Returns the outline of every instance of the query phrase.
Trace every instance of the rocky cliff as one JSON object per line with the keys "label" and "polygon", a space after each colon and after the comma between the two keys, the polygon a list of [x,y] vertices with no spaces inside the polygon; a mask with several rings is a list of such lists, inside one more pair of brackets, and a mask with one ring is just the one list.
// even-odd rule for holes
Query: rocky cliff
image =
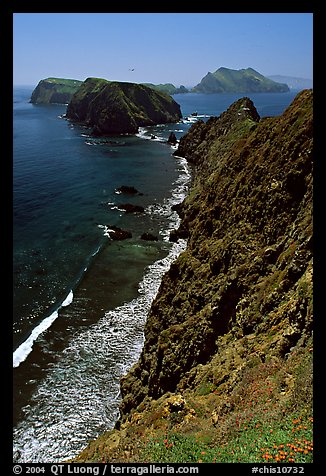
{"label": "rocky cliff", "polygon": [[312,90],[303,90],[281,116],[261,119],[249,98],[240,99],[218,118],[211,118],[205,123],[199,120],[181,140],[176,154],[184,156],[193,164],[194,174],[190,194],[178,208],[182,221],[174,239],[187,237],[187,250],[181,254],[164,277],[146,322],[144,347],[138,362],[121,381],[122,400],[121,417],[115,429],[100,437],[81,453],[75,461],[166,462],[312,462],[312,320],[313,316],[312,299],[312,191]]}
{"label": "rocky cliff", "polygon": [[74,94],[82,83],[82,81],[75,80],[71,79],[55,78],[48,78],[40,81],[37,86],[34,90],[32,94],[30,102],[36,104],[68,104]]}
{"label": "rocky cliff", "polygon": [[290,90],[287,84],[279,83],[268,78],[251,68],[237,70],[221,67],[213,73],[209,72],[202,79],[199,84],[194,87],[192,91],[196,92],[209,94],[210,93],[230,93],[281,92],[286,92]]}
{"label": "rocky cliff", "polygon": [[140,84],[121,82],[110,82],[104,79],[94,78],[88,78],[78,90],[72,98],[68,106],[66,115],[68,119],[82,123],[93,128],[94,134],[102,135],[107,134],[136,133],[139,127],[179,121],[182,116],[180,106],[168,95]]}

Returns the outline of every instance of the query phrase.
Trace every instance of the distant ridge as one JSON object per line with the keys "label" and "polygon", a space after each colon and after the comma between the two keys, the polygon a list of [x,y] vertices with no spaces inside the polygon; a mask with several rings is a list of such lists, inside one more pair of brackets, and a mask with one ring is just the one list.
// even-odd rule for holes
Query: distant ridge
{"label": "distant ridge", "polygon": [[213,93],[239,93],[262,92],[288,92],[289,88],[287,84],[279,83],[268,78],[251,68],[236,70],[221,67],[213,73],[209,72],[207,74],[192,90],[194,92],[204,93],[208,94]]}
{"label": "distant ridge", "polygon": [[286,83],[289,87],[290,89],[295,90],[309,89],[313,88],[313,80],[311,79],[294,77],[281,75],[273,75],[267,77],[272,80],[277,82]]}

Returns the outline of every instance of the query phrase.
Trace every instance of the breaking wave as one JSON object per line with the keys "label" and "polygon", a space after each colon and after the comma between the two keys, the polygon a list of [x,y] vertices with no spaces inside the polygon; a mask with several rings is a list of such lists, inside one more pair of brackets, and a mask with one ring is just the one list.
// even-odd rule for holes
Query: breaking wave
{"label": "breaking wave", "polygon": [[[73,457],[83,449],[89,440],[112,428],[119,416],[120,390],[120,379],[138,359],[144,343],[144,325],[152,303],[158,291],[163,274],[168,270],[173,262],[186,247],[186,240],[180,240],[176,243],[167,243],[170,231],[179,225],[179,217],[171,208],[172,204],[180,203],[186,196],[190,179],[190,174],[185,159],[176,158],[180,175],[173,185],[170,196],[160,204],[147,206],[145,213],[167,217],[168,226],[160,232],[168,252],[166,257],[158,260],[146,268],[144,276],[138,287],[138,297],[104,313],[103,317],[96,323],[88,327],[77,330],[55,363],[50,364],[50,369],[31,398],[31,404],[23,408],[25,416],[14,430],[14,461],[34,463],[58,462]],[[73,296],[70,292],[61,305],[69,305]],[[106,235],[108,231],[103,225],[103,231]]]}

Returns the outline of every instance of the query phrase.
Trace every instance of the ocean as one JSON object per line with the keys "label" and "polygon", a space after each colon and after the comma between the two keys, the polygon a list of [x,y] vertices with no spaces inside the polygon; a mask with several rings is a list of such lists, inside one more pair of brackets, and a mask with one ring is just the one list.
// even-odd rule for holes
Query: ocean
{"label": "ocean", "polygon": [[[207,95],[197,94],[180,94],[173,97],[181,106],[183,118],[178,124],[159,125],[141,129],[138,134],[94,139],[87,128],[75,125],[64,118],[66,105],[35,105],[28,103],[34,86],[14,87],[13,120],[13,246],[14,270],[13,338],[14,462],[58,462],[76,455],[92,439],[104,431],[112,428],[119,415],[118,407],[120,402],[119,379],[138,359],[143,343],[143,330],[146,317],[164,274],[172,262],[187,247],[184,239],[172,244],[169,240],[169,232],[179,225],[179,217],[171,209],[173,204],[180,203],[187,194],[191,179],[191,172],[185,160],[172,155],[175,149],[166,142],[171,131],[180,139],[194,121],[219,114],[242,95],[228,94]],[[278,115],[289,105],[297,92],[278,94],[250,94],[261,117]],[[130,231],[133,237],[123,241],[112,241],[108,231],[114,226]],[[143,207],[143,213],[126,213],[120,206],[127,203]],[[135,187],[139,193],[132,195],[117,193],[120,186]],[[148,232],[157,237],[157,241],[144,241],[140,235]]]}

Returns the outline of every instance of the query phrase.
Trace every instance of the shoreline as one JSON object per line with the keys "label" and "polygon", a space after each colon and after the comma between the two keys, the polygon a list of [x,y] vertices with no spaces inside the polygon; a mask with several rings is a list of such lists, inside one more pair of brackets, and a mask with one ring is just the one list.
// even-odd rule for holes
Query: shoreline
{"label": "shoreline", "polygon": [[[147,313],[154,298],[153,289],[157,291],[164,273],[169,269],[170,265],[183,250],[185,246],[184,242],[174,243],[169,242],[169,235],[171,230],[178,226],[179,218],[171,209],[173,205],[180,202],[185,196],[190,179],[190,172],[184,159],[178,159],[178,176],[172,186],[171,196],[164,199],[164,203],[149,205],[146,209],[147,214],[165,217],[168,221],[160,234],[161,238],[160,245],[144,243],[138,252],[144,253],[150,249],[161,249],[160,255],[165,248],[164,256],[146,266],[142,279],[138,284],[137,297],[130,301],[106,312],[102,318],[88,327],[79,330],[75,336],[63,350],[64,362],[59,360],[51,364],[51,370],[45,373],[39,385],[35,386],[33,400],[38,402],[31,410],[28,417],[33,419],[33,414],[39,413],[39,407],[43,404],[47,408],[52,397],[48,390],[52,387],[59,375],[67,382],[74,386],[73,381],[79,381],[78,372],[84,373],[82,361],[77,364],[74,360],[76,353],[90,352],[93,360],[96,354],[100,353],[99,348],[105,349],[103,360],[96,365],[94,360],[92,364],[103,372],[105,360],[109,368],[111,360],[121,370],[114,370],[114,378],[116,383],[110,381],[111,389],[105,389],[107,384],[108,376],[97,375],[97,379],[103,383],[103,399],[105,395],[106,404],[96,402],[96,407],[91,416],[87,401],[92,400],[94,382],[90,384],[92,390],[87,397],[83,396],[83,403],[87,414],[87,418],[96,419],[91,423],[82,425],[89,428],[99,426],[96,434],[92,433],[85,438],[80,435],[81,441],[80,445],[70,452],[68,457],[73,457],[84,447],[89,438],[93,438],[102,432],[113,427],[118,417],[117,413],[120,400],[120,379],[138,359],[143,346],[143,332]],[[25,455],[22,446],[26,446],[26,440],[32,442],[37,441],[39,432],[44,426],[51,434],[51,422],[48,418],[56,419],[50,408],[46,413],[43,407],[43,423],[40,428],[40,418],[36,428],[30,427],[24,437],[25,420],[20,421],[14,431],[16,462],[32,462],[37,453],[37,462],[42,462],[38,455],[60,452],[56,459],[61,462],[63,455],[58,447],[53,449],[47,440],[47,447],[43,448],[44,441],[40,440],[39,445],[44,449],[33,449],[34,443],[29,451],[35,452],[35,456]],[[126,350],[126,343],[118,352],[111,340],[117,338],[122,331],[120,322],[123,321],[125,327],[131,316],[132,324],[131,328],[135,327],[138,334],[141,333],[141,340],[133,338],[128,340],[130,347],[127,352],[127,361],[125,356],[121,362],[117,364],[116,358],[111,359],[107,353],[110,346],[121,357]],[[65,403],[65,395],[60,391],[62,401],[54,403],[64,406],[63,413],[70,412],[76,402]],[[44,341],[50,338],[56,329],[50,327],[43,336],[39,336],[38,340]],[[72,439],[78,439],[78,434],[82,433],[82,428],[71,430]],[[73,312],[74,300],[64,310],[64,315]],[[61,316],[51,325],[58,327],[63,317]],[[72,415],[71,422],[72,426],[76,425],[77,418]],[[111,421],[103,427],[102,421]],[[79,294],[74,289],[74,299]],[[104,335],[104,341],[99,345],[100,340]],[[91,351],[96,343],[96,352]],[[62,428],[62,436],[67,431]],[[44,462],[48,461],[48,457],[44,456]],[[140,323],[139,313],[143,315]],[[138,247],[135,243],[130,248]],[[57,428],[56,435],[61,433]],[[150,293],[152,298],[147,299]],[[98,394],[99,389],[94,393]],[[87,393],[83,387],[83,392]],[[19,367],[15,369],[20,371]]]}

